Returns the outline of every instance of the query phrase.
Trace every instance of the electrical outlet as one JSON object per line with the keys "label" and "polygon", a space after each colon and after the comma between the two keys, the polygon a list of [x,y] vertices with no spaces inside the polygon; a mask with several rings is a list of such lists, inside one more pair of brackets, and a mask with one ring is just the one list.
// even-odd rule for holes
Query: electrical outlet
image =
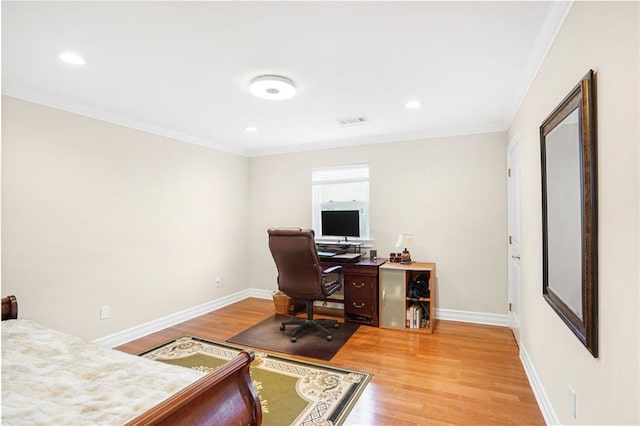
{"label": "electrical outlet", "polygon": [[574,389],[570,386],[569,387],[569,395],[568,393],[569,401],[569,407],[570,413],[575,420],[577,418],[576,403],[576,393]]}
{"label": "electrical outlet", "polygon": [[217,277],[216,280],[216,287],[220,287],[221,283],[219,282],[221,281],[219,277]]}
{"label": "electrical outlet", "polygon": [[104,305],[100,307],[100,320],[104,320],[109,318],[110,316],[110,309],[109,305]]}

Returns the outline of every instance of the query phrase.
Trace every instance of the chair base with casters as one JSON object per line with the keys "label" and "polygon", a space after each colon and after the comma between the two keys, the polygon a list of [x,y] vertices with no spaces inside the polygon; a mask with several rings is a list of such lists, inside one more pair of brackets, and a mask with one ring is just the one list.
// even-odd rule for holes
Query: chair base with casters
{"label": "chair base with casters", "polygon": [[280,330],[284,332],[286,325],[299,325],[292,333],[291,340],[294,344],[297,340],[297,336],[307,329],[313,329],[322,332],[326,337],[326,341],[331,341],[333,338],[328,328],[332,327],[337,329],[339,326],[337,320],[327,319],[313,319],[313,300],[307,300],[306,303],[307,319],[297,318],[283,321],[280,326]]}

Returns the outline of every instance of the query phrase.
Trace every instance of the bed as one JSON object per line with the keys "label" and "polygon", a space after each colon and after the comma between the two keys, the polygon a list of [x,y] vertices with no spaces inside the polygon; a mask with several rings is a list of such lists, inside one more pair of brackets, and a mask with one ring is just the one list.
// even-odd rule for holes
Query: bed
{"label": "bed", "polygon": [[90,424],[139,426],[144,425],[259,425],[262,420],[262,409],[249,375],[249,366],[254,357],[253,351],[245,351],[213,372],[204,373],[127,354],[87,342],[77,337],[46,328],[32,321],[18,318],[18,305],[15,296],[2,297],[2,425]]}

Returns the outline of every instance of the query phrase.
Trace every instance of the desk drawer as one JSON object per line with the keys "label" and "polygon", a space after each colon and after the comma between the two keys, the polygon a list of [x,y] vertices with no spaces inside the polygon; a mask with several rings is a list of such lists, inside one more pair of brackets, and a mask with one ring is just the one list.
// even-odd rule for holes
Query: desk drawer
{"label": "desk drawer", "polygon": [[373,323],[373,316],[377,317],[377,281],[375,276],[365,275],[345,275],[344,280],[344,305],[345,315],[348,319],[350,313],[357,317],[364,317],[370,319],[368,322]]}
{"label": "desk drawer", "polygon": [[344,274],[344,297],[347,298],[347,295],[362,297],[366,294],[373,295],[378,292],[378,281],[375,276],[367,275],[358,275]]}
{"label": "desk drawer", "polygon": [[350,293],[355,294],[365,293],[377,291],[377,280],[375,276],[368,275],[354,274],[344,274],[344,292],[345,296]]}
{"label": "desk drawer", "polygon": [[352,313],[369,317],[372,317],[374,308],[373,304],[371,300],[366,300],[362,299],[360,300],[345,300],[344,310],[345,314]]}

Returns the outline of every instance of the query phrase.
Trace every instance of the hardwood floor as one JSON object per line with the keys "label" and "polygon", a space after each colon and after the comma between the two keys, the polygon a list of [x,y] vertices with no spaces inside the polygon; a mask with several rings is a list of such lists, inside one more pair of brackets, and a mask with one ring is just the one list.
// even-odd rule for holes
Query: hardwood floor
{"label": "hardwood floor", "polygon": [[[362,326],[328,364],[343,368],[366,371],[375,375],[348,418],[344,425],[446,425],[545,424],[518,356],[518,349],[510,329],[506,328],[438,320],[434,335],[419,335],[398,331]],[[116,348],[128,353],[136,354],[184,334],[189,334],[222,342],[273,314],[274,308],[271,300],[249,298],[221,309],[133,341]]]}

